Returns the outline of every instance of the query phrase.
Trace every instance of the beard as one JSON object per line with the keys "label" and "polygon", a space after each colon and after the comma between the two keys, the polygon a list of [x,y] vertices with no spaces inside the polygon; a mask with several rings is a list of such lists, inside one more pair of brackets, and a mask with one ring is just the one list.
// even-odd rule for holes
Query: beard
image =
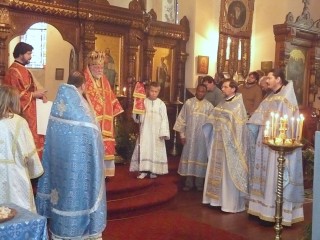
{"label": "beard", "polygon": [[103,74],[92,74],[92,75],[94,79],[98,79],[102,78]]}
{"label": "beard", "polygon": [[31,60],[32,59],[22,59],[22,64],[25,65],[29,64]]}

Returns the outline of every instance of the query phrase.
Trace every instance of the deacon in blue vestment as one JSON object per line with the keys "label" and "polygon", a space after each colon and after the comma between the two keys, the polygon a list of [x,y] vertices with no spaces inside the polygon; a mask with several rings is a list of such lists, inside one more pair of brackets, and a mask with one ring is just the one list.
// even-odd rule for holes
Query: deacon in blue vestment
{"label": "deacon in blue vestment", "polygon": [[44,167],[45,173],[39,180],[36,201],[38,213],[49,218],[49,228],[52,239],[102,239],[101,234],[106,226],[106,193],[103,168],[103,163],[104,149],[100,130],[98,126],[87,102],[82,95],[84,88],[84,76],[79,72],[75,72],[69,77],[68,84],[62,84],[59,89],[51,110],[47,131],[44,151],[42,163]]}
{"label": "deacon in blue vestment", "polygon": [[246,129],[247,115],[243,101],[242,94],[237,93],[238,85],[234,80],[227,79],[222,82],[222,91],[225,97],[212,111],[202,128],[207,141],[208,163],[205,179],[205,185],[203,195],[203,204],[209,204],[212,206],[221,206],[221,211],[235,213],[245,211],[246,197],[248,193],[248,162],[247,145],[246,141],[247,137],[247,127]]}
{"label": "deacon in blue vestment", "polygon": [[[250,164],[251,168],[250,193],[249,206],[248,213],[257,216],[261,219],[267,221],[274,222],[276,193],[277,171],[277,163],[278,153],[262,143],[263,139],[266,122],[271,119],[271,112],[279,114],[281,116],[287,115],[288,119],[299,117],[299,111],[296,97],[294,91],[292,81],[287,81],[283,71],[279,69],[275,69],[268,73],[267,83],[268,87],[272,92],[263,100],[258,108],[253,114],[247,123],[251,134],[251,159],[255,160]],[[303,212],[304,190],[303,185],[302,157],[301,147],[285,155],[284,183],[283,186],[283,219],[282,224],[289,226],[293,223],[303,221],[304,217]]]}

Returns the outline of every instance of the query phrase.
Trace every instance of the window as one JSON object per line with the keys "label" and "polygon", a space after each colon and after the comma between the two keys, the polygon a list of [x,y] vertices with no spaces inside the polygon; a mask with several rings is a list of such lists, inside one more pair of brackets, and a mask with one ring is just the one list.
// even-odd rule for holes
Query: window
{"label": "window", "polygon": [[33,46],[32,57],[31,61],[30,62],[27,66],[29,68],[44,68],[46,64],[46,51],[47,29],[47,24],[42,22],[41,23],[37,23],[31,26],[27,31],[25,35],[21,36],[21,41],[25,42]]}

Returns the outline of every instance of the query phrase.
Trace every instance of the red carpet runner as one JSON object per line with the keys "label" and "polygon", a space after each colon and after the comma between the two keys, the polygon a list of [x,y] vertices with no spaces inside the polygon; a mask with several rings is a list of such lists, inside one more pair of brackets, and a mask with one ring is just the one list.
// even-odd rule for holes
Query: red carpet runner
{"label": "red carpet runner", "polygon": [[156,209],[158,209],[173,198],[177,193],[177,182],[179,181],[179,177],[177,173],[178,160],[169,160],[169,174],[153,179],[148,178],[142,179],[136,179],[137,173],[129,172],[129,164],[116,166],[116,176],[108,180],[106,184],[107,190],[107,199],[108,219],[118,219],[135,216],[147,213]]}
{"label": "red carpet runner", "polygon": [[110,240],[244,240],[243,237],[233,234],[206,224],[194,221],[177,213],[162,210],[149,214],[128,219],[109,221],[107,227],[103,234],[103,239]]}
{"label": "red carpet runner", "polygon": [[129,173],[129,165],[116,165],[116,176],[107,181],[107,194],[108,224],[106,229],[103,233],[103,239],[110,240],[192,240],[243,240],[242,237],[233,234],[200,222],[195,221],[180,214],[166,210],[163,210],[166,203],[174,198],[178,190],[178,183],[180,179],[177,173],[179,159],[169,158],[169,174],[153,179],[136,179],[137,173]]}

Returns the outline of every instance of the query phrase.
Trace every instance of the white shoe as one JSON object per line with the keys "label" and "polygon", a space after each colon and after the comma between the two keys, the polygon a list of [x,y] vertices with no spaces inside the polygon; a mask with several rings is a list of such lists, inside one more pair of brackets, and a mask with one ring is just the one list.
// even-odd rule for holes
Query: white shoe
{"label": "white shoe", "polygon": [[157,178],[157,175],[152,173],[150,175],[151,180],[152,179]]}
{"label": "white shoe", "polygon": [[145,173],[140,173],[140,175],[136,177],[139,179],[143,179],[149,174]]}

